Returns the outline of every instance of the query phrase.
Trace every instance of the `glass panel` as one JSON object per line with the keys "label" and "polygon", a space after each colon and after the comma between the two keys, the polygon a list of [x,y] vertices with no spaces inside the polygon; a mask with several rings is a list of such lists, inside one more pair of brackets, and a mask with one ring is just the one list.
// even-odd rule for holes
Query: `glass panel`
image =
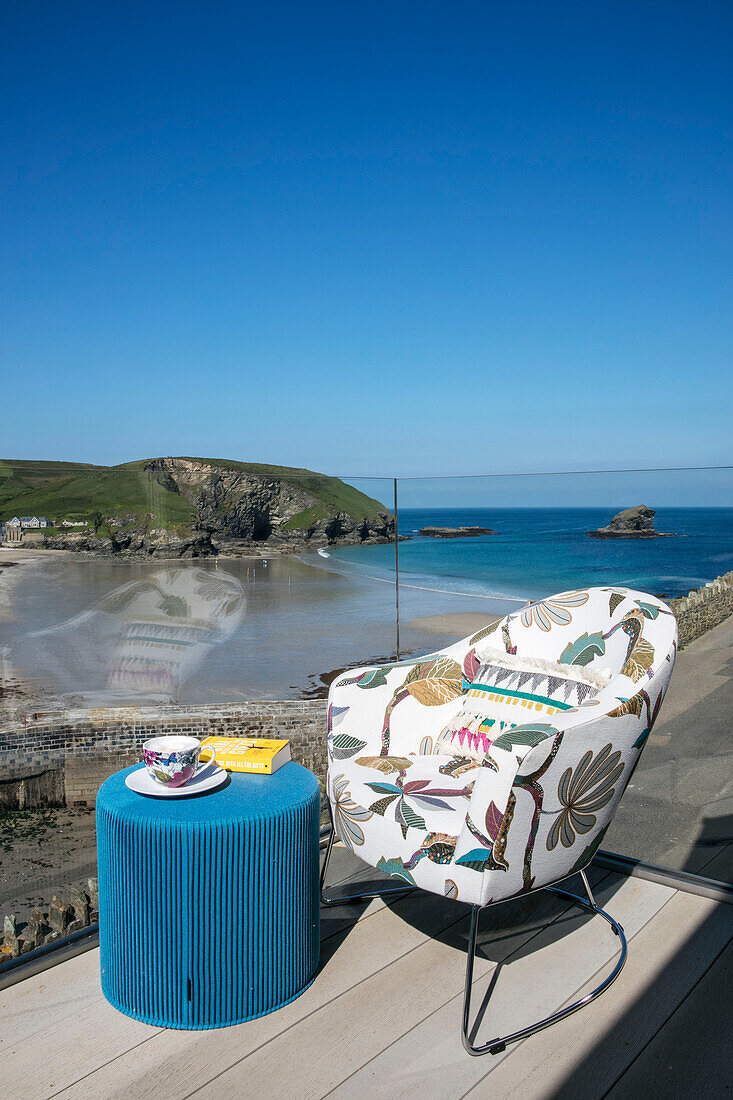
{"label": "glass panel", "polygon": [[[586,586],[624,586],[656,595],[671,603],[679,619],[682,644],[665,702],[603,846],[630,857],[731,882],[733,866],[733,795],[729,787],[733,761],[729,731],[733,714],[730,671],[733,636],[733,576],[706,588],[733,568],[733,520],[731,471],[712,471],[410,480],[400,482],[400,530],[412,539],[400,545],[401,636],[406,649],[440,647],[476,630],[489,614],[502,614],[555,593]],[[606,526],[618,510],[644,502],[655,509],[654,528],[673,538],[592,538],[586,533]],[[484,527],[497,533],[460,538],[426,537],[418,532],[428,527]],[[702,587],[691,601],[675,602]]]}
{"label": "glass panel", "polygon": [[[0,520],[4,521],[0,568],[0,713],[3,753],[0,768],[0,917],[14,917],[24,946],[78,929],[94,918],[95,833],[93,808],[97,790],[108,774],[140,760],[143,740],[160,733],[223,733],[291,737],[294,756],[323,776],[325,768],[326,697],[330,680],[343,667],[393,659],[395,648],[394,584],[377,582],[337,558],[342,545],[366,551],[381,543],[393,554],[392,481],[373,479],[360,486],[302,471],[187,460],[163,460],[111,469],[51,464],[0,464]],[[19,950],[10,920],[4,959]],[[67,904],[50,909],[54,895]],[[86,907],[79,890],[92,892]]]}
{"label": "glass panel", "polygon": [[[349,551],[367,558],[369,549],[386,550],[386,561],[394,563],[391,480],[369,479],[366,493],[339,479],[291,471],[278,475],[265,472],[242,486],[193,485],[191,477],[174,492],[178,471],[134,471],[135,487],[116,470],[93,471],[63,491],[52,486],[77,471],[60,466],[5,465],[5,545],[0,554],[2,656],[0,706],[6,719],[73,707],[223,703],[254,699],[285,699],[324,694],[324,680],[333,669],[372,659],[392,659],[395,643],[393,569],[376,585],[367,570],[350,566]],[[29,509],[36,499],[58,516],[16,516],[15,501]],[[82,507],[89,480],[98,495]],[[99,481],[111,503],[101,512]],[[192,500],[180,501],[184,488]]]}
{"label": "glass panel", "polygon": [[[300,471],[179,462],[110,468],[0,463],[0,520],[5,521],[0,559],[0,863],[0,916],[15,917],[26,948],[95,920],[95,840],[93,806],[97,789],[109,773],[139,760],[142,740],[163,732],[231,732],[292,737],[295,756],[322,776],[325,769],[325,695],[338,670],[393,660],[398,640],[402,659],[430,653],[535,600],[578,586],[627,586],[676,602],[694,588],[704,592],[674,606],[684,641],[663,707],[603,847],[645,861],[730,881],[733,848],[730,737],[731,578],[709,585],[733,568],[733,521],[731,471],[618,473],[399,480],[399,625],[396,618],[392,479],[335,479]],[[644,502],[656,509],[655,528],[674,538],[591,538],[622,508]],[[1,959],[22,947],[8,922]],[[54,894],[65,903],[50,911]],[[43,917],[28,923],[34,906]]]}

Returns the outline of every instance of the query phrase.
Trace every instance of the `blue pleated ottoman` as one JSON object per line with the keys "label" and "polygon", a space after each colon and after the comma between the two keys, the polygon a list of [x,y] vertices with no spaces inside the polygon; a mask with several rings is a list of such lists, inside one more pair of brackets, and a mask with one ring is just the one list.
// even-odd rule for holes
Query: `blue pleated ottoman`
{"label": "blue pleated ottoman", "polygon": [[230,1025],[264,1015],[296,998],[314,979],[320,948],[318,873],[320,794],[315,775],[291,761],[270,777],[233,773],[228,784],[208,794],[178,799],[147,798],[128,789],[124,781],[131,768],[113,775],[102,786],[97,797],[97,830],[102,990],[111,1004],[127,1015],[154,1025],[186,1029],[201,1029]]}

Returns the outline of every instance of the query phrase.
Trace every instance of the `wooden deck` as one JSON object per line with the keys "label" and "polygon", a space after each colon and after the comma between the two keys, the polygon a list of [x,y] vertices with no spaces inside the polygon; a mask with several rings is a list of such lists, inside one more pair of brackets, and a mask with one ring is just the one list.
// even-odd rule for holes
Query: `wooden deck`
{"label": "wooden deck", "polygon": [[[729,1042],[731,969],[733,962],[733,907],[654,883],[596,870],[590,875],[597,899],[625,926],[630,955],[619,979],[600,999],[569,1018],[496,1056],[471,1058],[463,1051],[459,1036],[468,919],[466,907],[423,893],[322,911],[322,967],[307,993],[276,1013],[244,1025],[207,1032],[169,1031],[132,1021],[109,1006],[100,992],[98,950],[90,951],[0,992],[0,1078],[5,1096],[40,1097],[252,1098],[375,1097],[581,1097],[722,1096],[733,1087],[733,1045]],[[484,911],[481,949],[475,972],[474,1004],[479,1007],[488,988],[493,992],[477,1035],[480,1042],[547,1014],[597,984],[619,944],[601,919],[591,920],[546,893]],[[335,880],[363,879],[368,872],[348,853],[336,848],[332,862]]]}

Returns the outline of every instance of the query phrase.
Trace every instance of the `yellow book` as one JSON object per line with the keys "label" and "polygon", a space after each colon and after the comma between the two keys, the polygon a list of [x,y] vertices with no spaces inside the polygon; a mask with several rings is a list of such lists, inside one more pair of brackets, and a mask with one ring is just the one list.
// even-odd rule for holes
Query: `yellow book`
{"label": "yellow book", "polygon": [[213,752],[217,765],[227,770],[264,774],[272,774],[291,759],[290,745],[289,740],[245,738],[209,737],[202,741],[201,760],[210,760]]}

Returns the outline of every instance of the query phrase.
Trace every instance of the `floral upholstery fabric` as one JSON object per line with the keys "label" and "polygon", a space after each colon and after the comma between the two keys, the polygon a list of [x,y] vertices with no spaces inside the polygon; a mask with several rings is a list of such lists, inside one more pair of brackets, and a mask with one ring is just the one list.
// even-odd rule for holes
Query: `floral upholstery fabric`
{"label": "floral upholstery fabric", "polygon": [[[329,776],[329,791],[337,833],[360,855],[364,846],[375,855],[373,864],[388,873],[399,872],[406,878],[423,859],[440,867],[450,862],[459,834],[465,823],[468,806],[479,767],[475,761],[466,761],[464,765],[457,765],[453,757],[435,755],[400,757],[389,756],[361,757],[335,765]],[[390,864],[388,858],[382,863],[383,853],[393,850],[396,835],[401,839],[400,851],[402,863]],[[430,877],[442,891],[442,881],[439,875]]]}
{"label": "floral upholstery fabric", "polygon": [[[410,883],[472,903],[486,904],[552,883],[587,865],[599,846],[657,716],[668,685],[676,653],[676,624],[670,609],[654,597],[617,587],[588,589],[561,594],[533,604],[466,639],[420,660],[349,671],[332,684],[329,700],[328,793],[337,834],[366,862]],[[441,733],[454,722],[465,705],[470,684],[480,682],[482,655],[500,648],[507,653],[605,672],[609,683],[572,699],[574,705],[503,727],[484,730],[485,754],[436,752]]]}

